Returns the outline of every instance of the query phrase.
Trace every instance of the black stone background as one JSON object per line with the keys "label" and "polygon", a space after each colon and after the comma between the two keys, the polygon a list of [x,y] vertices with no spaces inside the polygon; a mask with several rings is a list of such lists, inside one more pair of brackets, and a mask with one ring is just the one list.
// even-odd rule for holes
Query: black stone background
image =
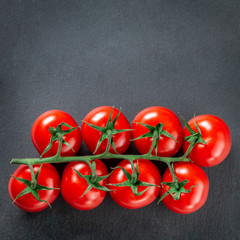
{"label": "black stone background", "polygon": [[[240,239],[239,185],[240,155],[239,147],[240,99],[240,1],[228,0],[194,1],[188,0],[132,1],[13,1],[1,0],[0,5],[0,49],[1,123],[0,226],[0,239],[84,239]],[[160,105],[182,113],[188,120],[195,114],[214,114],[226,121],[230,128],[233,140],[231,153],[223,163],[215,167],[205,169],[210,181],[210,190],[208,200],[202,209],[190,215],[179,215],[170,211],[162,204],[158,206],[154,203],[139,210],[126,210],[115,204],[108,195],[104,201],[98,208],[90,211],[79,211],[66,204],[60,195],[51,209],[34,214],[25,213],[11,203],[8,193],[8,183],[10,175],[18,167],[9,164],[12,157],[37,157],[38,155],[31,141],[30,133],[33,122],[40,114],[50,109],[61,109],[72,115],[79,124],[86,114],[92,109],[102,105],[121,107],[130,122],[139,111],[149,106]],[[117,160],[107,160],[107,166],[116,166]],[[84,144],[79,154],[89,153]],[[162,174],[164,170],[164,164],[157,164]],[[62,172],[64,164],[54,165]],[[132,145],[128,152],[137,152]]]}

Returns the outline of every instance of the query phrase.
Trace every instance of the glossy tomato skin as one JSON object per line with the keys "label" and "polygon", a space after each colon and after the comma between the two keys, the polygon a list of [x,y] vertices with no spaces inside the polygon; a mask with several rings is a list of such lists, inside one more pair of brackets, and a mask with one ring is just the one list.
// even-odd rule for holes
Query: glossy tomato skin
{"label": "glossy tomato skin", "polygon": [[[37,181],[39,185],[50,187],[50,188],[60,188],[60,177],[57,170],[50,164],[43,164],[39,174],[38,181]],[[21,209],[28,212],[36,212],[41,211],[49,206],[47,203],[38,201],[32,194],[33,193],[29,193],[25,195],[18,198],[14,203]],[[12,200],[13,201],[21,191],[25,189],[26,185],[15,179],[11,176],[8,187],[9,194]],[[47,200],[51,205],[55,201],[58,196],[60,191],[59,189],[53,190],[40,190],[38,191],[40,199]],[[25,165],[20,165],[14,173],[13,176],[26,179],[31,181],[31,175],[29,167]],[[33,166],[34,171],[35,175],[41,165],[37,164]]]}
{"label": "glossy tomato skin", "polygon": [[[68,204],[77,209],[82,210],[89,210],[95,208],[101,204],[105,197],[107,191],[103,191],[93,188],[87,193],[82,197],[83,192],[84,193],[88,186],[87,181],[83,178],[79,177],[73,169],[75,169],[84,175],[90,175],[91,170],[87,163],[83,162],[70,162],[65,168],[62,176],[61,187],[61,192],[63,197]],[[103,176],[108,174],[108,171],[105,165],[102,161],[97,159],[95,160],[96,166],[96,174],[99,176]],[[102,186],[106,187],[107,180],[105,179],[99,182]]]}
{"label": "glossy tomato skin", "polygon": [[[115,202],[122,207],[129,209],[135,209],[143,207],[148,205],[154,201],[157,197],[159,193],[160,189],[159,187],[155,187],[151,186],[146,192],[139,196],[134,195],[132,191],[131,187],[121,187],[113,186],[109,185],[109,189],[114,190],[110,192],[110,195]],[[139,172],[139,180],[145,182],[146,182],[160,186],[161,182],[161,177],[159,171],[155,165],[151,161],[143,159],[138,160]],[[126,181],[127,179],[126,177],[121,169],[115,169],[107,181],[112,184],[119,183]],[[132,171],[131,166],[128,160],[123,160],[117,165],[124,168],[132,175]],[[138,192],[143,191],[147,187],[141,186],[138,187]],[[135,169],[137,165],[137,161],[134,161]]]}
{"label": "glossy tomato skin", "polygon": [[[202,138],[208,143],[204,144],[198,143],[192,150],[189,156],[192,161],[198,165],[204,167],[209,167],[214,166],[222,162],[226,158],[230,151],[231,147],[231,138],[230,131],[226,123],[218,117],[211,115],[202,115],[195,117],[195,121],[201,130]],[[195,131],[197,130],[194,124],[194,119],[191,119],[189,122],[190,127]],[[184,140],[183,148],[184,152],[186,152],[190,143]],[[190,135],[189,131],[185,127],[184,132],[185,137]]]}
{"label": "glossy tomato skin", "polygon": [[[83,120],[87,122],[101,127],[105,127],[110,116],[111,111],[113,107],[107,106],[101,106],[90,111]],[[93,153],[102,134],[101,132],[96,130],[89,126],[84,122],[83,122],[81,127],[81,131],[83,139],[85,143],[89,150]],[[120,154],[124,153],[128,148],[130,144],[131,136],[130,130],[126,132],[120,133],[113,135],[113,139],[117,152]],[[126,117],[121,112],[115,124],[115,129],[119,130],[120,129],[132,129]],[[103,153],[106,149],[108,140],[104,139],[95,154],[99,154]],[[119,109],[114,108],[112,117],[112,121],[116,117],[119,112]],[[115,153],[115,152],[111,145],[110,150],[111,153]]]}
{"label": "glossy tomato skin", "polygon": [[[184,163],[174,163],[174,168],[176,176],[182,180],[182,181],[186,179],[190,182],[186,184],[184,188],[188,190],[191,186],[198,185],[195,187],[193,187],[190,193],[181,193],[179,200],[174,200],[171,195],[168,195],[162,200],[166,207],[174,212],[182,214],[187,214],[192,213],[196,211],[202,207],[206,201],[208,196],[209,186],[209,181],[207,176],[205,172],[198,166],[193,163],[188,162]],[[172,177],[168,168],[164,173],[163,177],[162,182],[172,182]],[[161,197],[169,188],[169,187],[165,185],[162,186],[160,193]]]}
{"label": "glossy tomato skin", "polygon": [[[60,123],[64,122],[68,124],[73,127],[78,126],[74,119],[67,113],[63,111],[59,110],[49,110],[38,117],[33,124],[31,133],[32,141],[39,154],[42,154],[45,149],[49,143],[52,135],[49,131],[49,127],[53,127],[56,128]],[[69,147],[64,144],[62,146],[61,152],[61,156],[72,156],[76,154],[79,150],[81,146],[82,141],[80,128],[77,128],[72,132],[65,135],[63,137],[71,146],[75,150],[73,151]],[[43,157],[50,157],[56,155],[58,147],[58,141],[54,141],[50,150],[43,155]],[[62,126],[62,130],[70,129],[69,128]]]}
{"label": "glossy tomato skin", "polygon": [[[155,107],[150,107],[143,110],[137,114],[133,121],[132,126],[133,131],[132,132],[132,138],[134,139],[150,131],[145,127],[135,122],[144,123],[155,127],[159,123],[163,123],[164,125],[163,129],[170,133],[177,141],[177,142],[170,138],[162,135],[160,136],[160,140],[158,143],[158,149],[157,156],[168,157],[172,156],[177,153],[180,148],[182,144],[183,138],[183,131],[181,123],[175,113],[168,109],[163,107],[157,106],[153,106]],[[142,154],[146,154],[150,149],[153,141],[151,137],[147,137],[143,139],[135,140],[134,143],[138,151]],[[152,154],[155,155],[155,149],[153,149]]]}

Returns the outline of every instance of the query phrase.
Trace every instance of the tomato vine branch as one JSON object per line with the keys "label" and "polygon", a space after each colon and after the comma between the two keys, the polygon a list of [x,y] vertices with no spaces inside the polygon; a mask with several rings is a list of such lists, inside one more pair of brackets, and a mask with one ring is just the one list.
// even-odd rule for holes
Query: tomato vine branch
{"label": "tomato vine branch", "polygon": [[[185,154],[181,157],[161,157],[153,155],[150,153],[145,154],[141,155],[133,155],[115,154],[108,152],[110,151],[105,151],[104,153],[96,155],[75,156],[69,157],[59,157],[56,155],[52,157],[42,158],[13,158],[10,163],[13,164],[20,164],[29,165],[48,163],[60,163],[76,161],[82,161],[87,162],[91,160],[100,159],[125,159],[133,161],[139,159],[145,159],[164,162],[164,163],[181,162],[189,162],[190,160],[186,158],[188,156]],[[186,153],[191,151],[194,145],[190,144],[188,149]]]}

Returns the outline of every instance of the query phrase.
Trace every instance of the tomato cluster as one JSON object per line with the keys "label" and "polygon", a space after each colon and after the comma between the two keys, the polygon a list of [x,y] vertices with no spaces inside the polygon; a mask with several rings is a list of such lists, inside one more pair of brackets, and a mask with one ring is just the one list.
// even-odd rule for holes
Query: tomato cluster
{"label": "tomato cluster", "polygon": [[[80,150],[82,140],[93,154],[101,156],[107,149],[110,154],[122,154],[127,150],[132,140],[140,153],[147,156],[171,157],[177,153],[182,145],[185,156],[190,158],[191,162],[180,162],[169,165],[162,178],[157,167],[150,161],[139,156],[139,160],[130,161],[126,160],[121,161],[110,175],[103,161],[96,159],[90,163],[81,161],[68,163],[65,168],[61,179],[56,169],[48,163],[32,165],[32,170],[26,165],[20,165],[11,178],[9,184],[9,193],[11,198],[18,207],[29,212],[35,212],[43,210],[56,199],[61,189],[61,193],[66,202],[76,209],[85,210],[93,209],[101,204],[105,197],[107,190],[115,202],[122,207],[131,209],[140,208],[151,203],[158,197],[159,193],[164,204],[172,211],[184,214],[191,213],[202,207],[207,199],[209,187],[208,177],[201,167],[210,167],[218,164],[226,158],[231,149],[231,138],[229,129],[224,121],[214,115],[203,115],[195,117],[187,122],[184,131],[177,115],[165,107],[148,107],[137,114],[132,123],[132,127],[124,114],[115,108],[104,106],[95,109],[88,113],[84,119],[80,130],[74,119],[68,113],[58,110],[47,111],[37,118],[33,125],[31,134],[33,143],[42,158],[73,156]],[[37,185],[32,186],[32,176],[36,177]],[[188,153],[189,146],[193,149]]]}

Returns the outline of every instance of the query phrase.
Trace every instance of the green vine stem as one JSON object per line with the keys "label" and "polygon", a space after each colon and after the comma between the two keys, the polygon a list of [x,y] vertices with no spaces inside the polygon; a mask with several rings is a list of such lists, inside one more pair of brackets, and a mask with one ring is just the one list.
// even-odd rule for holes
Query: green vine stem
{"label": "green vine stem", "polygon": [[174,171],[173,166],[172,167],[170,163],[167,163],[169,169],[173,179],[173,183],[176,189],[179,189],[179,183],[176,176]]}
{"label": "green vine stem", "polygon": [[99,159],[126,159],[130,161],[133,161],[139,159],[145,159],[164,162],[166,164],[174,162],[189,162],[190,160],[186,158],[194,146],[194,143],[190,143],[188,149],[185,154],[181,157],[161,157],[153,155],[152,155],[150,151],[146,154],[140,155],[134,155],[114,154],[109,152],[110,144],[111,143],[109,143],[105,152],[101,154],[95,155],[77,156],[67,157],[63,157],[56,155],[52,157],[42,158],[13,158],[10,163],[13,164],[19,164],[30,165],[48,163],[60,163],[76,161],[81,161],[88,162],[92,160]]}
{"label": "green vine stem", "polygon": [[151,155],[153,149],[155,145],[156,141],[158,141],[158,134],[156,130],[154,130],[153,135],[153,141],[150,149],[148,153],[149,154]]}
{"label": "green vine stem", "polygon": [[132,172],[132,176],[131,183],[134,184],[137,182],[138,178],[134,165],[134,164],[132,160],[129,160],[130,164],[131,164]]}
{"label": "green vine stem", "polygon": [[58,141],[59,143],[57,152],[56,157],[56,158],[60,158],[61,148],[62,150],[63,137],[59,134],[57,133],[58,138],[59,140]]}
{"label": "green vine stem", "polygon": [[34,171],[32,164],[28,164],[31,174],[31,188],[34,189],[36,188],[37,184],[37,180],[35,176]]}
{"label": "green vine stem", "polygon": [[84,161],[88,164],[91,170],[91,175],[92,173],[91,178],[93,182],[96,181],[97,177],[97,175],[92,163],[88,160]]}

